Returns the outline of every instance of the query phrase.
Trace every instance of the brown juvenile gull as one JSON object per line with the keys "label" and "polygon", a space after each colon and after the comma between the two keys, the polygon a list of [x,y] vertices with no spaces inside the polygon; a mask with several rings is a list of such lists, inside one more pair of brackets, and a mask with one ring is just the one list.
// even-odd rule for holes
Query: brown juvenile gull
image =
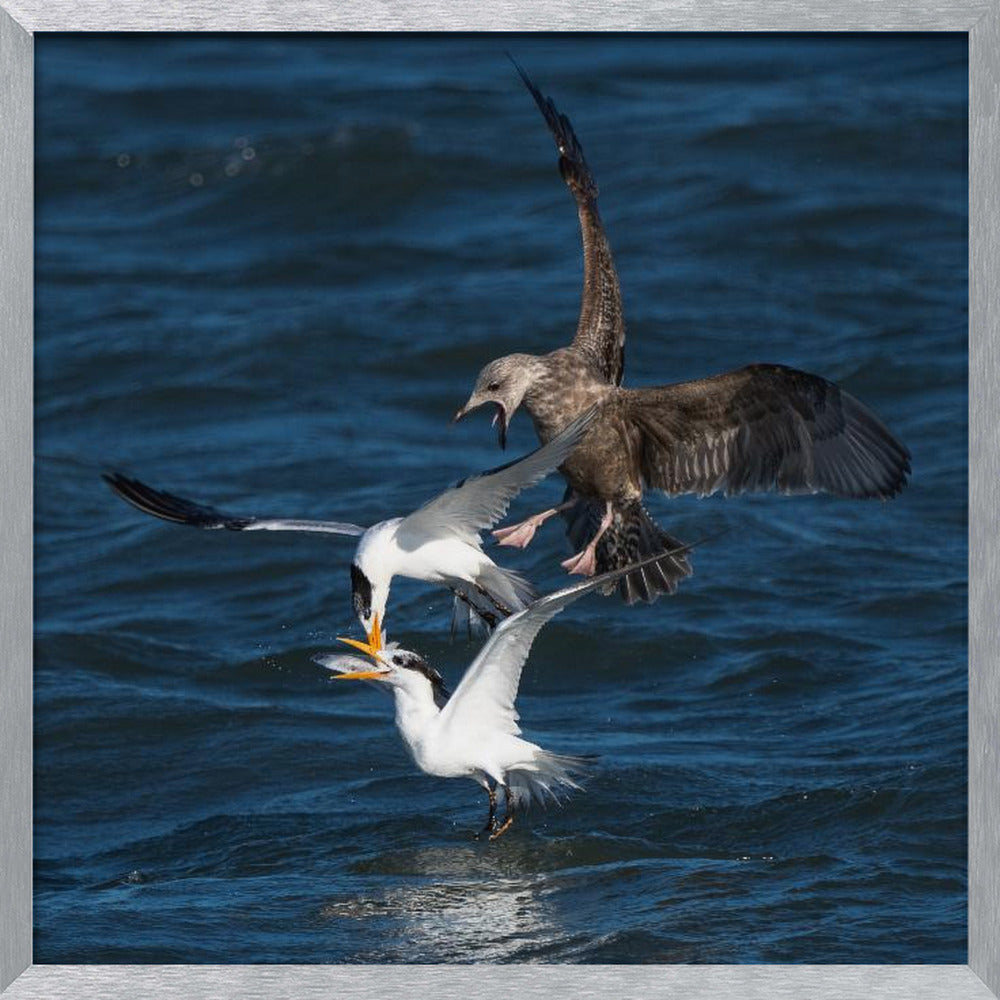
{"label": "brown juvenile gull", "polygon": [[456,421],[483,404],[494,403],[501,447],[505,445],[507,426],[520,405],[529,412],[540,440],[546,442],[580,411],[595,405],[599,411],[585,438],[559,469],[569,485],[562,504],[495,533],[501,544],[527,546],[539,525],[557,512],[565,519],[570,542],[581,551],[562,564],[570,573],[605,573],[664,551],[664,558],[620,579],[616,587],[626,602],[653,601],[661,593],[675,591],[678,580],[692,572],[686,557],[668,554],[682,545],[654,522],[642,505],[643,486],[662,490],[669,495],[776,491],[786,494],[826,492],[843,497],[888,499],[902,490],[910,470],[910,454],[866,405],[822,377],[777,364],[755,364],[704,379],[641,389],[623,388],[625,326],[619,281],[597,206],[598,189],[569,120],[535,87],[518,65],[518,71],[557,141],[559,170],[576,202],[583,241],[584,275],[580,316],[573,343],[542,356],[515,353],[492,361],[481,370],[469,400],[455,415]]}

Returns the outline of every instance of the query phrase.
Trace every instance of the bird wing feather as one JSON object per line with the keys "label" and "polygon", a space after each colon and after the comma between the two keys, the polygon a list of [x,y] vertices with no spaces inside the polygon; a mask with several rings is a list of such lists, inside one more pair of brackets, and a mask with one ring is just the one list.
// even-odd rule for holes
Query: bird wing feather
{"label": "bird wing feather", "polygon": [[910,470],[910,453],[867,407],[829,381],[815,375],[779,365],[753,365],[706,379],[653,388],[621,391],[620,401],[626,421],[638,436],[637,453],[644,482],[671,495],[778,491],[786,494],[827,492],[842,496],[888,498],[902,490]]}
{"label": "bird wing feather", "polygon": [[232,515],[212,507],[149,486],[139,480],[116,473],[102,475],[104,480],[117,495],[140,511],[167,521],[208,529],[223,529],[243,531],[261,530],[311,532],[360,537],[367,529],[352,523],[299,519]]}
{"label": "bird wing feather", "polygon": [[434,498],[403,519],[399,532],[436,535],[449,533],[474,544],[479,532],[496,524],[506,513],[511,502],[520,492],[544,478],[561,465],[583,437],[596,414],[596,407],[592,407],[578,417],[547,443],[522,458],[483,473],[469,477]]}
{"label": "bird wing feather", "polygon": [[519,735],[518,715],[514,706],[523,667],[537,634],[548,621],[570,604],[591,591],[598,590],[616,582],[619,578],[663,557],[661,552],[648,559],[574,584],[541,597],[528,607],[501,622],[468,668],[441,714],[440,721],[442,735],[447,737],[449,730],[454,733],[466,733],[479,727],[512,735]]}
{"label": "bird wing feather", "polygon": [[625,323],[619,280],[611,251],[597,207],[598,187],[584,156],[583,149],[568,118],[558,111],[552,99],[543,95],[516,62],[512,60],[522,80],[534,99],[554,138],[559,152],[559,171],[577,204],[584,255],[584,277],[579,320],[573,347],[586,356],[606,380],[613,385],[621,385],[624,368]]}

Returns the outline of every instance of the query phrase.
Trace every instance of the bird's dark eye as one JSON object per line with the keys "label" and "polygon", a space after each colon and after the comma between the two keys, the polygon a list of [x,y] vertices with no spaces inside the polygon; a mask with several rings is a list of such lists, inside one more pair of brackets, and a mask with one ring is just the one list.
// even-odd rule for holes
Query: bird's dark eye
{"label": "bird's dark eye", "polygon": [[488,391],[495,391],[499,389],[501,384],[499,381],[491,381],[488,386]]}

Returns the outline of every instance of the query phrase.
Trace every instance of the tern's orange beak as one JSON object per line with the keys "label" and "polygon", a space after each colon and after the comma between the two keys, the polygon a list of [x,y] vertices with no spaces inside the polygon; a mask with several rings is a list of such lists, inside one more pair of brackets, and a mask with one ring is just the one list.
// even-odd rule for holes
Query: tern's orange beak
{"label": "tern's orange beak", "polygon": [[357,672],[343,673],[335,674],[332,679],[349,680],[349,679],[358,680],[378,680],[383,678],[387,675],[385,671],[359,671]]}
{"label": "tern's orange beak", "polygon": [[[360,671],[336,674],[333,679],[374,680],[384,679],[388,672],[381,668],[380,670]],[[378,648],[372,643],[366,643],[346,637],[338,637],[338,641],[342,642],[360,651],[379,663]],[[377,625],[372,631],[377,633]],[[380,640],[380,636],[376,634],[376,638]]]}
{"label": "tern's orange beak", "polygon": [[374,617],[371,629],[368,633],[366,642],[344,637],[337,637],[338,641],[342,642],[360,651],[378,662],[378,654],[383,648],[383,638],[377,613]]}
{"label": "tern's orange beak", "polygon": [[350,646],[375,659],[377,659],[376,655],[377,651],[368,643],[346,637],[337,637],[337,640]]}
{"label": "tern's orange beak", "polygon": [[[347,637],[337,637],[339,641],[344,643],[358,650],[373,659],[376,663],[382,665],[378,654],[383,647],[383,638],[377,613],[374,617],[372,627],[367,636],[367,643]],[[384,669],[372,671],[362,671],[337,674],[335,679],[377,680],[384,679],[388,671]]]}
{"label": "tern's orange beak", "polygon": [[373,618],[373,622],[371,630],[368,634],[368,643],[372,650],[377,653],[383,648],[383,638],[378,614],[376,613]]}

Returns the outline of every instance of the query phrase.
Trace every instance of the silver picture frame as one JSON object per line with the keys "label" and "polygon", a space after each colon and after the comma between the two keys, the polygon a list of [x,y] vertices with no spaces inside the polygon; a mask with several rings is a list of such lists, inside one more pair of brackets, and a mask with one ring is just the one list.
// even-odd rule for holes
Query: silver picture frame
{"label": "silver picture frame", "polygon": [[[983,1000],[1000,995],[1000,641],[995,594],[1000,588],[998,485],[1000,477],[1000,276],[1000,0],[921,0],[909,3],[811,0],[659,0],[626,0],[615,5],[577,0],[500,0],[486,5],[433,0],[409,4],[343,0],[336,5],[315,0],[217,0],[211,5],[184,0],[0,0],[0,501],[0,990],[8,1000],[71,998],[378,997],[397,993],[452,997],[626,996],[781,1000],[787,998]],[[954,31],[968,34],[970,173],[969,234],[969,812],[968,965],[506,966],[499,975],[476,966],[125,966],[32,964],[32,547],[34,34],[52,31],[168,31],[174,30],[267,31],[421,30],[766,31]]]}

